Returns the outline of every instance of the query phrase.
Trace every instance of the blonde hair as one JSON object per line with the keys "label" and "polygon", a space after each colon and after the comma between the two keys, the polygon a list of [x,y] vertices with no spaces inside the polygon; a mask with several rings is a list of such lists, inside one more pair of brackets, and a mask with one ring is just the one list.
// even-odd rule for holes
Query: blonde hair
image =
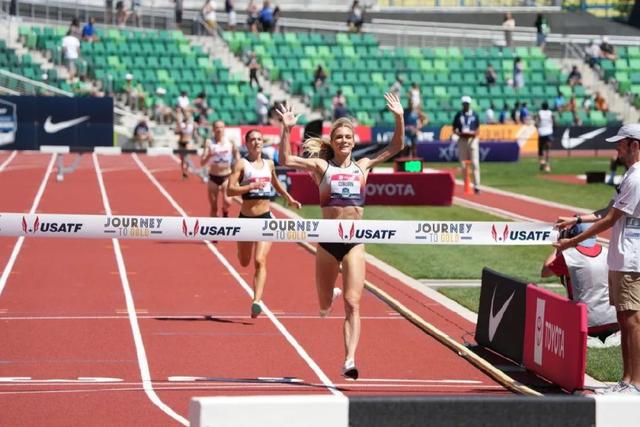
{"label": "blonde hair", "polygon": [[333,149],[331,145],[331,140],[333,140],[335,133],[339,128],[345,127],[350,129],[354,133],[354,126],[350,119],[346,118],[340,118],[333,123],[330,134],[330,139],[319,137],[308,138],[303,144],[303,152],[309,157],[316,157],[321,158],[327,161],[333,159],[334,155]]}

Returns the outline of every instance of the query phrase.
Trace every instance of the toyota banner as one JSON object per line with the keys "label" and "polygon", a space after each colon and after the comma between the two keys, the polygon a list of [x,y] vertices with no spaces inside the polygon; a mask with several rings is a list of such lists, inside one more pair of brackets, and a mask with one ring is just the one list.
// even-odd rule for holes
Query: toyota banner
{"label": "toyota banner", "polygon": [[23,150],[36,150],[43,145],[59,145],[76,147],[113,146],[113,98],[77,97],[21,96],[0,96],[0,149]]}

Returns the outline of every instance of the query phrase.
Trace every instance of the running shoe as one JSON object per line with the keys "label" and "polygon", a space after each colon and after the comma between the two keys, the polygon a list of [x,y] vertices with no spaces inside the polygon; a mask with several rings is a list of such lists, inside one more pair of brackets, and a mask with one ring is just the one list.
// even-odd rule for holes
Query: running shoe
{"label": "running shoe", "polygon": [[262,312],[261,302],[259,301],[255,301],[257,302],[253,302],[251,308],[251,318],[257,318]]}
{"label": "running shoe", "polygon": [[640,388],[637,386],[633,384],[627,384],[627,387],[623,388],[615,393],[619,394],[623,394],[640,395]]}
{"label": "running shoe", "polygon": [[359,373],[354,361],[354,360],[350,359],[346,360],[341,372],[342,376],[348,379],[354,380],[358,380]]}
{"label": "running shoe", "polygon": [[628,388],[632,386],[631,385],[621,380],[617,383],[605,388],[595,390],[595,394],[603,395],[604,394],[619,393]]}
{"label": "running shoe", "polygon": [[333,306],[333,302],[342,295],[342,291],[339,287],[334,287],[333,290],[333,294],[331,304],[328,309],[321,309],[319,313],[320,317],[324,318],[328,316],[329,315],[331,311]]}

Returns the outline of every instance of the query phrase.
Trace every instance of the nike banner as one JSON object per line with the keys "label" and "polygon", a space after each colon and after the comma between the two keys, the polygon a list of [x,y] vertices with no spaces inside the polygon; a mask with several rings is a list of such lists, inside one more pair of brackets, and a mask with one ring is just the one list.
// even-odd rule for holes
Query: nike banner
{"label": "nike banner", "polygon": [[79,147],[113,146],[113,129],[114,123],[112,98],[82,97],[19,96],[0,96],[0,115],[3,117],[0,122],[4,123],[3,134],[6,140],[0,145],[0,149],[35,150],[44,145]]}
{"label": "nike banner", "polygon": [[582,150],[586,149],[593,150],[615,150],[615,143],[605,142],[606,138],[616,135],[620,126],[605,126],[599,127],[577,126],[572,127],[555,127],[552,145],[552,149],[571,150]]}
{"label": "nike banner", "polygon": [[523,360],[525,367],[552,382],[569,391],[583,388],[586,364],[587,314],[586,306],[582,303],[578,303],[533,285],[529,285],[527,291],[524,355]]}
{"label": "nike banner", "polygon": [[485,267],[482,273],[480,300],[475,336],[476,342],[518,363],[522,363],[523,351],[527,283],[515,279],[497,272]]}

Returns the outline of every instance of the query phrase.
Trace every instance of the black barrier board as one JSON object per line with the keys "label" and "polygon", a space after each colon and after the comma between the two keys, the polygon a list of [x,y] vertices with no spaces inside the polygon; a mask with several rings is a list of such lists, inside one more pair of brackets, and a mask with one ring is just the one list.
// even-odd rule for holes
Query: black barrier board
{"label": "black barrier board", "polygon": [[69,147],[83,146],[88,147],[113,145],[113,99],[108,97],[101,98],[93,97],[61,97],[39,96],[0,96],[0,149],[37,150],[41,145],[71,146]]}
{"label": "black barrier board", "polygon": [[484,268],[482,274],[480,301],[475,336],[476,342],[501,354],[518,363],[522,363],[523,355],[527,283],[512,278],[494,271],[488,268]]}
{"label": "black barrier board", "polygon": [[620,126],[608,127],[595,127],[581,126],[565,127],[559,126],[554,128],[554,132],[552,144],[552,149],[575,150],[582,150],[586,149],[595,150],[610,150],[615,149],[615,143],[606,142],[605,139],[610,137],[616,135]]}

